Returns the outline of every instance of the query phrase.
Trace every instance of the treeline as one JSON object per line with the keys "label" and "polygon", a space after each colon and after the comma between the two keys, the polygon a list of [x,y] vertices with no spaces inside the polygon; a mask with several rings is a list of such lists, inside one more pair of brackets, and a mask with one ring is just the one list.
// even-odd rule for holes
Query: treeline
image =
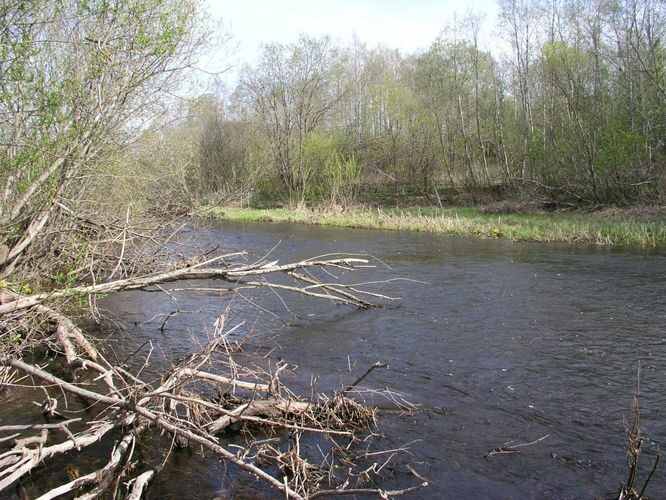
{"label": "treeline", "polygon": [[371,49],[357,40],[342,48],[327,38],[300,37],[293,45],[266,44],[257,65],[244,67],[237,88],[222,97],[205,96],[192,106],[186,122],[178,127],[199,145],[187,178],[191,191],[218,199],[229,194],[252,191],[255,201],[350,203],[360,191],[395,189],[424,195],[434,203],[467,199],[483,192],[521,193],[565,204],[624,204],[660,202],[665,192],[666,54],[662,41],[666,27],[666,3],[656,0],[579,0],[532,2],[525,0],[500,0],[498,47],[506,47],[499,56],[479,48],[483,20],[471,14],[446,28],[426,52],[407,55],[384,48]]}

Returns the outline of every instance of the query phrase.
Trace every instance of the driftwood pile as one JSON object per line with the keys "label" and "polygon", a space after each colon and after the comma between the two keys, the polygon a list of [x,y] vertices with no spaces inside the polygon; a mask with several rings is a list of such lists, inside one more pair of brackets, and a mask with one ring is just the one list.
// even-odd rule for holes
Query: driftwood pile
{"label": "driftwood pile", "polygon": [[[212,278],[224,281],[224,290],[267,287],[363,308],[374,305],[361,296],[384,300],[388,297],[334,281],[329,270],[324,281],[313,271],[326,269],[350,271],[368,261],[356,258],[321,258],[285,265],[263,261],[248,265],[228,265],[229,254],[164,272],[93,285],[74,287],[48,294],[23,295],[7,288],[0,290],[0,391],[9,391],[17,384],[40,387],[45,399],[35,411],[45,414],[45,424],[0,426],[0,495],[46,466],[53,457],[99,445],[105,435],[118,439],[105,466],[81,473],[70,481],[40,493],[44,499],[75,495],[79,498],[96,498],[109,492],[139,499],[160,467],[142,470],[131,460],[140,433],[157,432],[171,436],[174,446],[191,446],[204,449],[256,477],[293,499],[337,494],[373,493],[386,497],[425,487],[424,480],[402,491],[383,491],[366,480],[382,469],[383,463],[372,463],[362,470],[355,470],[349,452],[360,436],[367,435],[375,421],[375,410],[362,406],[350,397],[351,390],[380,363],[373,366],[353,384],[333,394],[300,398],[283,386],[280,376],[287,365],[280,364],[264,369],[237,364],[234,359],[236,345],[228,340],[234,329],[225,329],[225,316],[220,316],[206,346],[155,380],[146,379],[143,368],[151,361],[148,354],[142,367],[110,362],[63,311],[62,305],[73,297],[90,297],[130,289],[150,290],[165,283],[188,279]],[[229,447],[220,436],[245,426],[260,428],[264,436],[243,447]],[[303,451],[302,437],[311,434],[330,443],[321,463],[313,463]],[[33,353],[43,347],[56,354],[70,375],[65,376],[51,364],[39,365]],[[67,415],[67,399],[84,400],[89,407],[83,416]],[[264,276],[274,273],[288,274],[292,284],[270,283]],[[288,446],[275,435],[289,435]],[[344,464],[345,476],[340,477],[338,464]]]}

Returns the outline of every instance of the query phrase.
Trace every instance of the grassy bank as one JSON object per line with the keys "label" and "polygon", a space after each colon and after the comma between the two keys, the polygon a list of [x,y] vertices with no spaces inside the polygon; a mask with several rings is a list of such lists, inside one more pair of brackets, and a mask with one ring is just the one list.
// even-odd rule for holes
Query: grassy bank
{"label": "grassy bank", "polygon": [[340,213],[322,210],[250,209],[218,207],[205,210],[206,215],[229,220],[250,221],[295,222],[345,227],[417,231],[489,238],[502,238],[520,241],[564,242],[612,245],[629,245],[666,248],[666,220],[653,215],[619,211],[611,211],[587,213],[577,212],[537,214],[497,214],[485,213],[476,208],[412,209],[353,209]]}

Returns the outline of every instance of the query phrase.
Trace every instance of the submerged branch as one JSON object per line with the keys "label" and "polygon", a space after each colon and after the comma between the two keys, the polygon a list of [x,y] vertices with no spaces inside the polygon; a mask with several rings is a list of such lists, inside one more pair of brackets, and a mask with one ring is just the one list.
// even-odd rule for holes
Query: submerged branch
{"label": "submerged branch", "polygon": [[[219,319],[211,342],[199,354],[191,356],[186,364],[167,372],[156,387],[141,379],[140,372],[132,374],[120,366],[113,366],[98,352],[93,353],[96,361],[87,360],[85,351],[69,353],[71,364],[93,373],[98,382],[68,382],[48,369],[19,359],[2,358],[0,365],[10,367],[30,376],[35,387],[53,387],[66,397],[70,395],[85,399],[100,417],[78,433],[71,432],[69,426],[81,423],[79,419],[71,419],[59,424],[0,427],[0,432],[39,431],[38,435],[20,439],[15,434],[13,448],[0,456],[0,492],[45,463],[50,457],[96,444],[111,431],[130,426],[105,466],[43,493],[43,500],[74,492],[83,499],[100,496],[108,489],[130,460],[135,436],[152,426],[157,432],[171,434],[178,443],[198,445],[279,490],[288,498],[307,498],[319,492],[327,474],[319,474],[321,467],[308,462],[300,445],[284,452],[272,447],[260,447],[265,458],[271,456],[283,469],[283,475],[278,477],[264,468],[261,461],[249,460],[247,456],[254,443],[237,453],[224,446],[214,435],[238,423],[258,425],[265,429],[286,429],[293,435],[314,434],[325,440],[333,436],[354,443],[358,432],[374,423],[375,413],[346,397],[343,390],[330,398],[320,396],[306,401],[296,398],[278,380],[282,365],[273,374],[244,370],[244,380],[240,377],[223,329],[224,321]],[[139,498],[148,482],[157,473],[152,469],[139,475],[127,490],[129,498]],[[203,369],[205,364],[213,366],[212,354],[222,351],[228,373],[219,374]],[[357,489],[352,491],[392,496],[401,492]],[[339,494],[347,494],[350,483],[348,478],[335,490]],[[212,401],[202,395],[207,387],[220,395]],[[52,430],[62,431],[67,437],[59,440],[50,434]],[[367,370],[357,383],[379,365],[375,364]],[[415,491],[410,487],[403,492]]]}

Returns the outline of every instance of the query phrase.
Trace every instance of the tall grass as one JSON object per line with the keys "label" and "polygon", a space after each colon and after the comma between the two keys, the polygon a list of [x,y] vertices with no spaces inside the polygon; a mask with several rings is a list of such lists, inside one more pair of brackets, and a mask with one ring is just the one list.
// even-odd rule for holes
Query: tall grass
{"label": "tall grass", "polygon": [[592,213],[520,214],[485,214],[474,208],[448,208],[442,209],[426,208],[404,209],[355,209],[340,213],[332,211],[312,210],[215,208],[207,210],[206,215],[232,220],[249,221],[285,221],[346,227],[429,232],[445,234],[527,241],[587,243],[610,245],[627,245],[666,248],[666,222],[643,220],[635,216],[612,215],[608,216]]}

